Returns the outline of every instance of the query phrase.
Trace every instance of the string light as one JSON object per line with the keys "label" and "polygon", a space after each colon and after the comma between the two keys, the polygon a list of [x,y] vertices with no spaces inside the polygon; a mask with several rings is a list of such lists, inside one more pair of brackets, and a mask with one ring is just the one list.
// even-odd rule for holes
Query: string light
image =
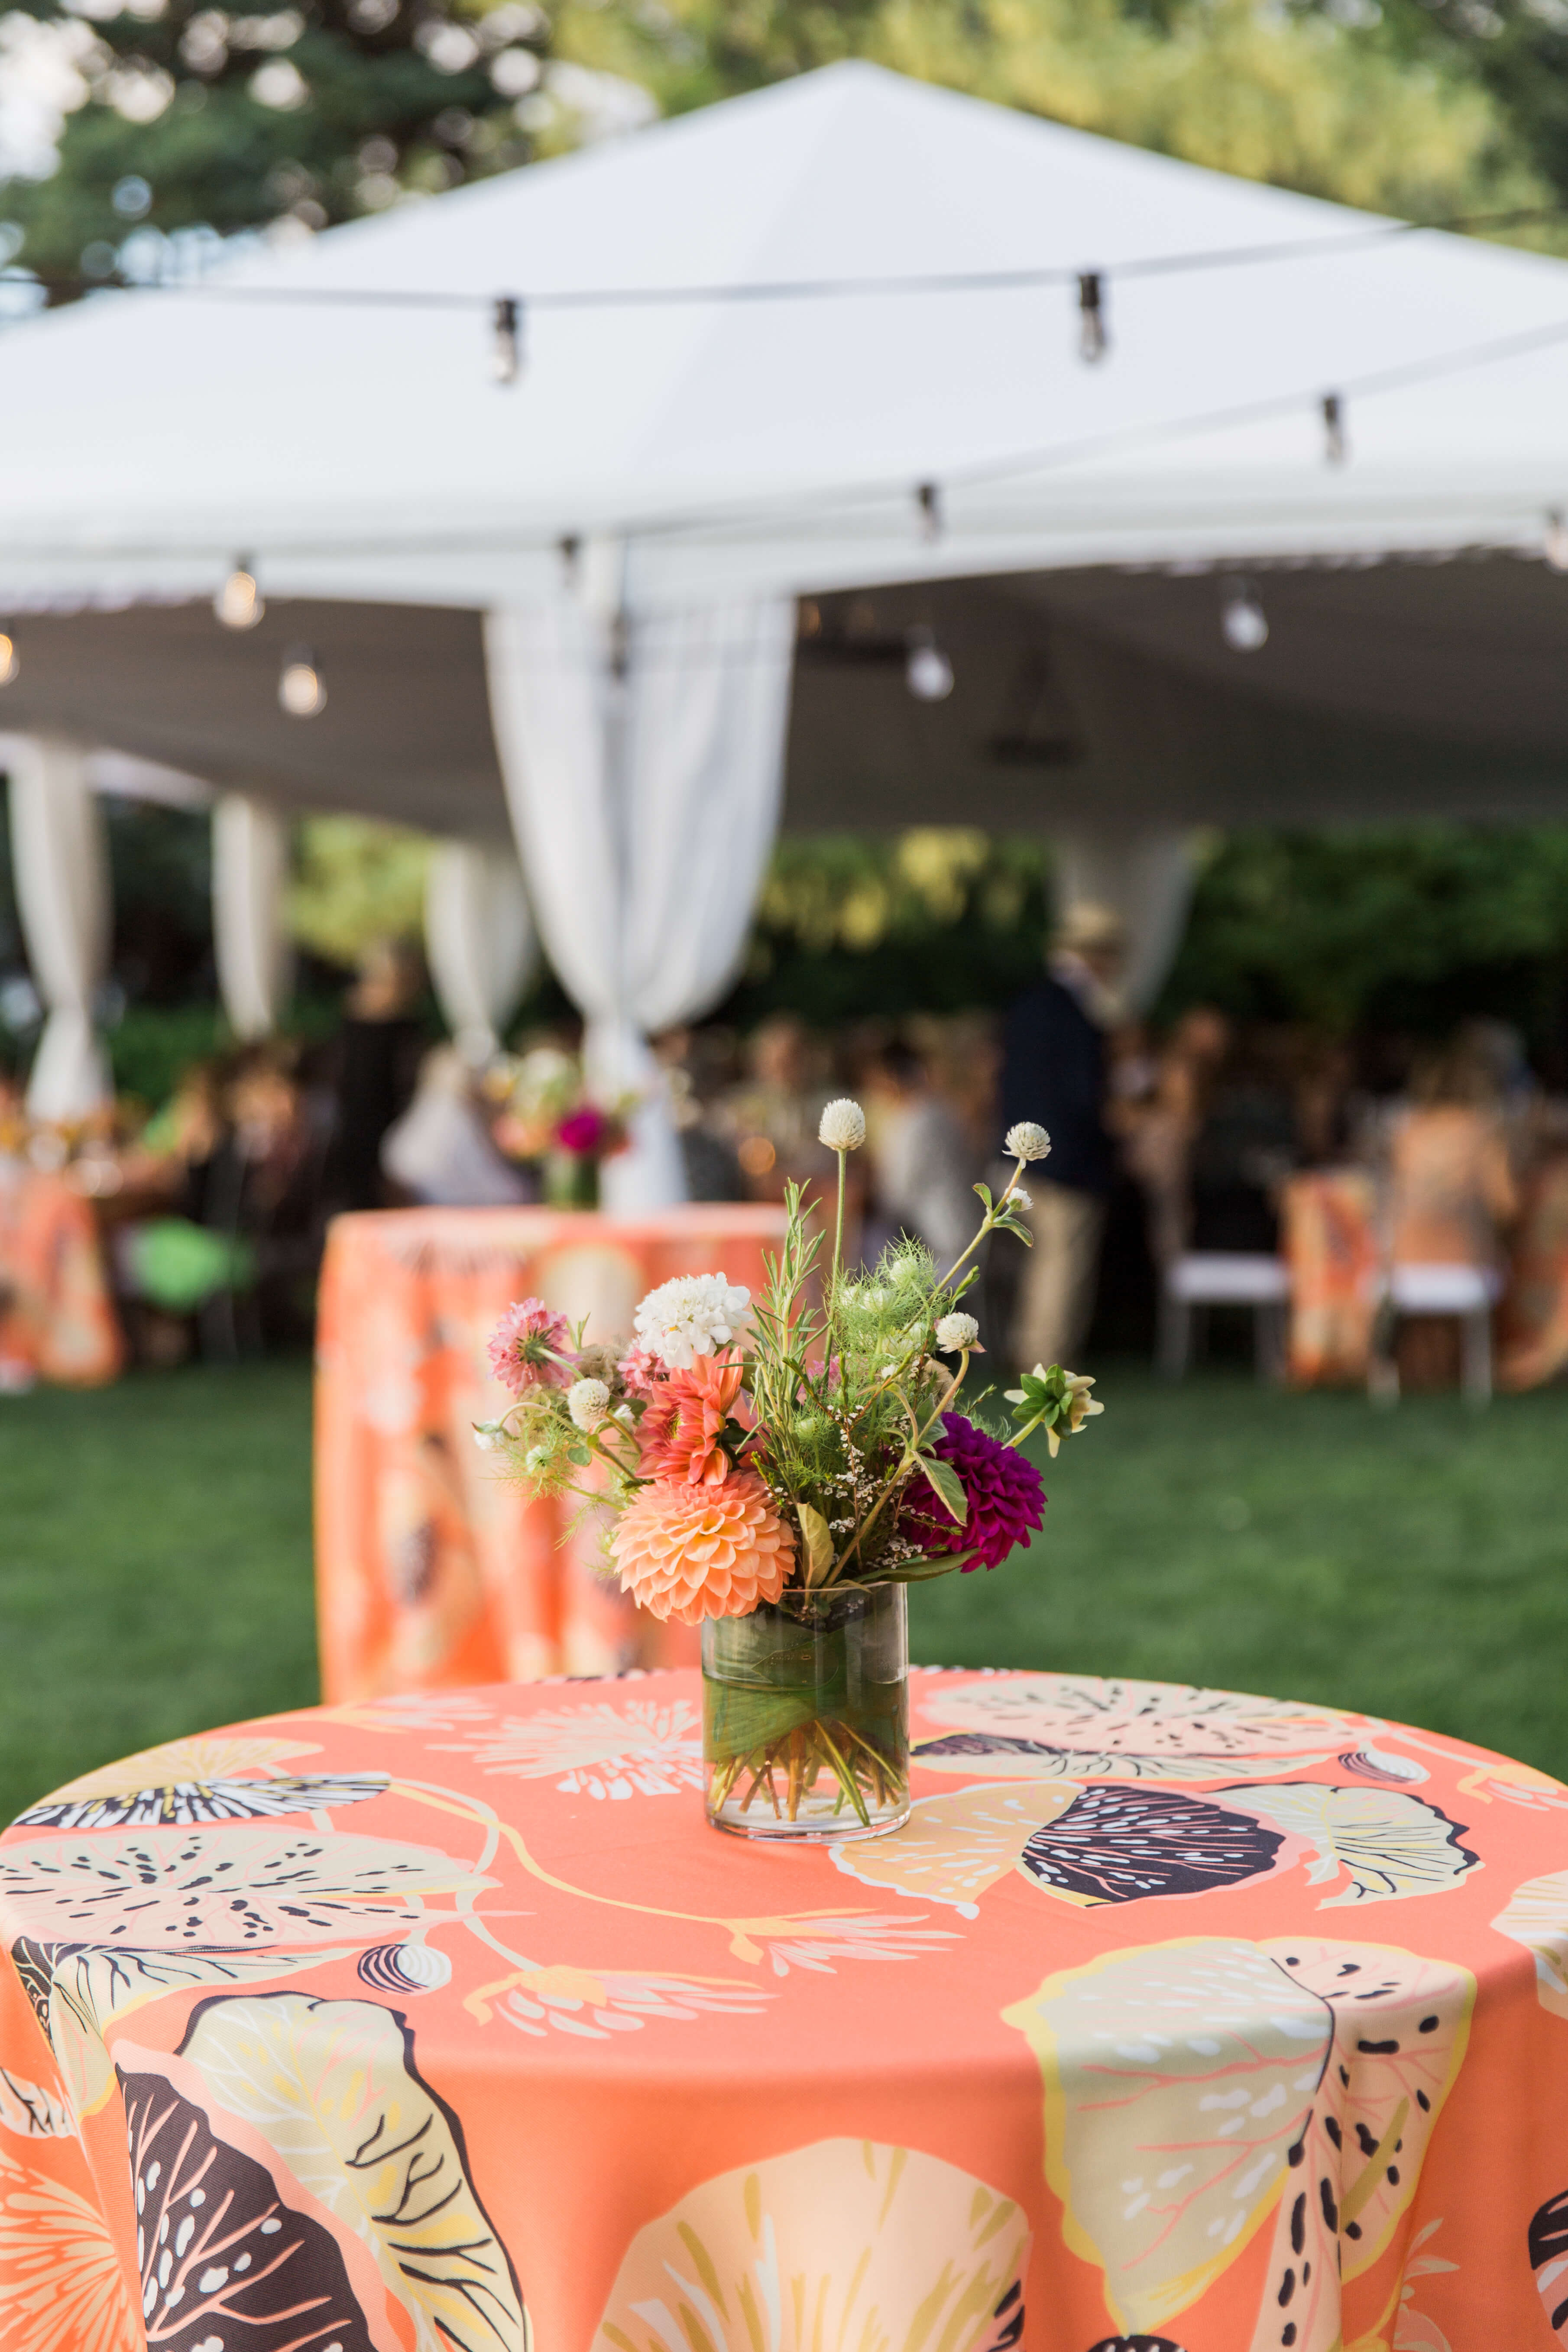
{"label": "string light", "polygon": [[1547,513],[1543,535],[1542,552],[1549,566],[1557,572],[1568,572],[1568,522],[1560,511],[1554,509]]}
{"label": "string light", "polygon": [[1222,633],[1227,645],[1235,651],[1248,654],[1261,649],[1269,636],[1269,625],[1256,585],[1246,580],[1228,583],[1221,614]]}
{"label": "string light", "polygon": [[303,719],[317,716],[325,706],[328,697],[312,650],[306,645],[294,646],[286,653],[279,682],[279,701],[286,714]]}
{"label": "string light", "polygon": [[939,486],[932,482],[919,484],[916,495],[921,540],[932,544],[942,537],[942,519]]}
{"label": "string light", "polygon": [[1079,273],[1077,280],[1079,320],[1079,356],[1087,363],[1096,363],[1105,356],[1110,345],[1105,313],[1105,296],[1101,271]]}
{"label": "string light", "polygon": [[569,594],[575,593],[580,582],[582,546],[580,538],[574,535],[566,535],[558,541],[558,551],[561,565],[563,589]]}
{"label": "string light", "polygon": [[517,298],[508,296],[495,298],[492,310],[492,343],[490,369],[492,379],[498,385],[509,385],[517,382],[521,371],[522,306]]}
{"label": "string light", "polygon": [[10,685],[16,678],[20,667],[9,624],[0,626],[0,688]]}
{"label": "string light", "polygon": [[253,559],[242,556],[237,559],[233,569],[221,586],[214,601],[215,615],[221,625],[231,630],[243,631],[258,625],[267,609],[252,566]]}
{"label": "string light", "polygon": [[1343,399],[1338,392],[1330,392],[1322,396],[1321,406],[1324,431],[1324,453],[1326,461],[1332,466],[1345,463],[1349,454]]}
{"label": "string light", "polygon": [[955,681],[952,662],[936,644],[932,629],[921,625],[910,630],[907,641],[906,681],[910,693],[920,701],[933,702],[943,700],[952,692]]}

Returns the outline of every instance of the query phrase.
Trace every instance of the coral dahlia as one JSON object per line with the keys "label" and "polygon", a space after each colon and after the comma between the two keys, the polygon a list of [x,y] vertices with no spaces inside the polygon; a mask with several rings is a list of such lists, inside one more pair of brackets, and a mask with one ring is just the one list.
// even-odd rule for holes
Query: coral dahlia
{"label": "coral dahlia", "polygon": [[1029,1548],[1030,1533],[1042,1526],[1046,1497],[1039,1472],[1031,1462],[956,1412],[943,1414],[943,1434],[931,1450],[955,1470],[969,1503],[968,1519],[962,1527],[952,1520],[923,1476],[916,1476],[906,1490],[900,1511],[899,1532],[931,1556],[972,1549],[976,1557],[964,1564],[964,1573],[977,1567],[994,1568],[1016,1547]]}
{"label": "coral dahlia", "polygon": [[610,1543],[623,1591],[656,1617],[695,1626],[707,1617],[747,1616],[763,1601],[776,1602],[794,1561],[794,1538],[779,1517],[765,1485],[755,1474],[736,1471],[717,1486],[659,1480],[643,1488],[621,1516]]}
{"label": "coral dahlia", "polygon": [[549,1309],[542,1300],[530,1297],[509,1307],[488,1343],[492,1372],[519,1398],[534,1387],[569,1387],[577,1376],[574,1366],[559,1360],[571,1345],[570,1327],[564,1314]]}
{"label": "coral dahlia", "polygon": [[742,1363],[723,1357],[698,1357],[689,1369],[660,1381],[641,1422],[641,1469],[645,1477],[712,1486],[724,1482],[731,1465],[719,1440],[739,1396],[743,1376]]}

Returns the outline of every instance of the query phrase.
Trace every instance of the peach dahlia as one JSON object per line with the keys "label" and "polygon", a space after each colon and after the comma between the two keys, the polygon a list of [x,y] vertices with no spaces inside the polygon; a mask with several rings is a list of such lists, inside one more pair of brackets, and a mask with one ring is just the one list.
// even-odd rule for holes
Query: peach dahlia
{"label": "peach dahlia", "polygon": [[609,1544],[624,1590],[654,1616],[693,1625],[707,1618],[747,1615],[762,1601],[776,1602],[794,1561],[794,1543],[761,1477],[738,1471],[713,1486],[659,1479],[643,1488],[623,1513]]}

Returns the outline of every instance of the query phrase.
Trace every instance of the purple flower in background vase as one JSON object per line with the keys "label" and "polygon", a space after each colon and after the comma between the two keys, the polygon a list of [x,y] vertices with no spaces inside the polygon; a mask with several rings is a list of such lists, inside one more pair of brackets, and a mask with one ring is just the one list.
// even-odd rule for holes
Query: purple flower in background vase
{"label": "purple flower in background vase", "polygon": [[925,1478],[918,1474],[906,1490],[900,1511],[899,1532],[933,1557],[970,1549],[976,1556],[965,1563],[963,1571],[999,1565],[1016,1547],[1028,1548],[1031,1532],[1041,1528],[1046,1496],[1040,1474],[1031,1462],[956,1412],[942,1415],[943,1433],[931,1450],[956,1472],[969,1504],[968,1520],[961,1527],[952,1519]]}
{"label": "purple flower in background vase", "polygon": [[585,1105],[563,1118],[556,1129],[556,1142],[564,1150],[584,1157],[599,1151],[607,1139],[609,1123],[602,1112],[592,1105]]}

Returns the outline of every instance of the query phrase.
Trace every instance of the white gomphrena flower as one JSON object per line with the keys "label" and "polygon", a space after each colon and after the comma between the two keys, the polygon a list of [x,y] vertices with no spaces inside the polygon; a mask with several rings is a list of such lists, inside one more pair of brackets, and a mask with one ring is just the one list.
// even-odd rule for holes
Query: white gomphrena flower
{"label": "white gomphrena flower", "polygon": [[648,1294],[636,1309],[634,1323],[637,1339],[648,1353],[670,1370],[689,1370],[698,1357],[716,1354],[738,1339],[750,1305],[750,1292],[745,1286],[733,1285],[721,1273],[677,1276]]}
{"label": "white gomphrena flower", "polygon": [[496,1433],[492,1430],[476,1425],[473,1430],[474,1441],[478,1449],[487,1453],[496,1449],[500,1441]]}
{"label": "white gomphrena flower", "polygon": [[829,1102],[823,1110],[819,1125],[819,1140],[825,1147],[837,1152],[846,1152],[858,1149],[865,1142],[867,1130],[865,1115],[861,1106],[851,1098],[842,1097]]}
{"label": "white gomphrena flower", "polygon": [[1005,1147],[1007,1155],[1024,1162],[1043,1160],[1051,1150],[1050,1137],[1043,1127],[1032,1121],[1021,1121],[1015,1124],[1006,1134]]}
{"label": "white gomphrena flower", "polygon": [[1022,1185],[1015,1187],[1011,1199],[1011,1204],[1026,1212],[1034,1205],[1033,1197]]}
{"label": "white gomphrena flower", "polygon": [[580,1379],[572,1385],[567,1395],[568,1410],[572,1420],[578,1429],[590,1433],[605,1416],[610,1399],[610,1390],[604,1381],[590,1377]]}
{"label": "white gomphrena flower", "polygon": [[976,1318],[967,1313],[952,1312],[941,1318],[934,1328],[937,1346],[943,1353],[955,1353],[973,1349],[978,1338],[979,1327]]}

